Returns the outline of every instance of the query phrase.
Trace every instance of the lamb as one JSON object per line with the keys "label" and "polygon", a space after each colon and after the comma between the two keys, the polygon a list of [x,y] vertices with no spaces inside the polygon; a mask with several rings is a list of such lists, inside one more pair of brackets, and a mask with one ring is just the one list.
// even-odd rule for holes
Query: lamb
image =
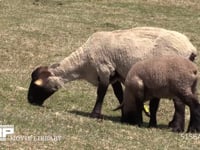
{"label": "lamb", "polygon": [[[198,76],[197,66],[187,59],[180,56],[172,56],[166,57],[164,56],[156,57],[135,63],[132,67],[128,73],[125,83],[124,100],[122,104],[122,116],[121,121],[126,122],[132,124],[138,124],[139,126],[143,123],[142,114],[143,102],[147,100],[151,100],[163,98],[172,98],[176,100],[181,101],[185,104],[189,106],[190,110],[190,121],[189,123],[188,132],[200,132],[200,105],[197,98],[196,92],[196,88]],[[157,120],[156,118],[152,118],[156,120],[150,120],[150,124]],[[150,115],[156,115],[152,113],[154,112],[150,112]]]}
{"label": "lamb", "polygon": [[[91,114],[92,117],[100,118],[102,117],[101,112],[103,100],[109,84],[111,84],[115,94],[120,103],[123,101],[123,92],[121,83],[123,83],[128,72],[132,65],[137,62],[153,56],[170,55],[180,55],[193,61],[197,53],[196,48],[191,43],[186,36],[177,32],[163,29],[162,28],[146,27],[138,27],[132,29],[112,31],[113,32],[96,32],[77,50],[57,64],[49,66],[43,66],[34,70],[32,74],[32,80],[29,88],[28,97],[28,101],[32,104],[42,105],[46,99],[66,83],[73,80],[83,79],[97,86],[97,96],[96,103]],[[174,118],[171,123],[173,128],[181,128],[177,122],[177,116],[181,115],[183,119],[184,105],[180,103],[176,104],[174,105],[183,111],[181,113],[175,110]]]}

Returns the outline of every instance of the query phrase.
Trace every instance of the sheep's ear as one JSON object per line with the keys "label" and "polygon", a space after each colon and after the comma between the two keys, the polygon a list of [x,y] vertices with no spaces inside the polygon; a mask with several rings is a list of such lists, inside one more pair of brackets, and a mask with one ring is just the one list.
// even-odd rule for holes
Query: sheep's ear
{"label": "sheep's ear", "polygon": [[38,80],[34,81],[34,84],[38,86],[42,86],[44,82],[43,81],[42,79],[36,79]]}

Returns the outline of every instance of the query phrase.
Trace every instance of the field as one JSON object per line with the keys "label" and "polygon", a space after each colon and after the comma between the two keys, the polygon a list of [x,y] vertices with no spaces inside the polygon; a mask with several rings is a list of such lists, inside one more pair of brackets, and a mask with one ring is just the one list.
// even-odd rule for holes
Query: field
{"label": "field", "polygon": [[[198,50],[200,49],[200,4],[198,0],[111,0],[0,0],[0,111],[0,125],[14,125],[14,134],[8,136],[6,141],[0,143],[0,149],[18,149],[22,150],[41,149],[85,149],[89,150],[96,149],[122,150],[129,149],[147,149],[151,150],[168,149],[199,149],[200,145],[200,135],[196,134],[184,134],[172,133],[167,126],[168,122],[172,119],[174,109],[172,101],[161,101],[158,114],[158,129],[147,129],[148,119],[146,116],[144,126],[141,128],[120,123],[120,112],[114,112],[112,111],[118,104],[111,88],[109,88],[103,107],[104,120],[98,120],[90,118],[89,115],[94,105],[96,96],[96,88],[85,81],[74,81],[66,84],[66,88],[60,90],[46,101],[43,107],[32,106],[27,103],[27,92],[30,81],[30,75],[34,68],[41,65],[46,65],[58,62],[75,50],[84,43],[91,34],[97,31],[104,31],[130,28],[140,26],[155,26],[178,31],[187,35]],[[186,129],[189,119],[189,112],[187,108],[186,115]],[[200,62],[197,58],[196,63],[200,68]],[[45,140],[44,137],[50,138]]]}

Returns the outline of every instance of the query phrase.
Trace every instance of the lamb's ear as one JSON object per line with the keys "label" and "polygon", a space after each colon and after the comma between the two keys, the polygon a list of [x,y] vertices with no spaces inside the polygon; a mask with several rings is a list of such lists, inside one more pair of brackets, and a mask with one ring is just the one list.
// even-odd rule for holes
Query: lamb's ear
{"label": "lamb's ear", "polygon": [[34,81],[34,84],[38,86],[43,86],[44,82],[42,79],[36,79],[38,80]]}

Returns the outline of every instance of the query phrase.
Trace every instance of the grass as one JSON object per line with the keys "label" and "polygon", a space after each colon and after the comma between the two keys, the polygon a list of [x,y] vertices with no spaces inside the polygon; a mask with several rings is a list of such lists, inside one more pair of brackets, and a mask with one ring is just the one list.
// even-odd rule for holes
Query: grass
{"label": "grass", "polygon": [[[88,117],[95,103],[96,92],[96,88],[84,81],[75,81],[67,84],[66,89],[62,89],[55,94],[45,102],[45,108],[31,106],[26,102],[27,91],[30,81],[30,75],[33,69],[39,65],[46,65],[58,62],[84,43],[90,35],[96,31],[123,29],[139,26],[154,26],[161,27],[178,31],[187,35],[195,46],[200,50],[200,5],[198,0],[178,0],[175,2],[172,0],[129,0],[125,1],[121,0],[47,0],[0,0],[0,87],[0,124],[6,125],[10,124],[15,126],[15,132],[13,136],[61,136],[61,140],[57,141],[29,141],[25,140],[13,141],[9,141],[10,135],[6,142],[0,142],[0,149],[106,149],[192,149],[198,149],[200,145],[199,139],[200,135],[182,134],[172,133],[167,127],[168,122],[171,120],[174,109],[171,101],[162,101],[159,108],[158,117],[159,129],[149,129],[145,127],[140,128],[133,126],[125,125],[120,123],[120,113],[110,111],[118,105],[117,101],[111,89],[107,92],[103,109],[105,118],[102,122]],[[188,123],[189,113],[187,109],[186,120]],[[145,118],[145,122],[144,126],[147,126],[148,118]],[[199,58],[196,62],[199,67],[200,65]]]}

